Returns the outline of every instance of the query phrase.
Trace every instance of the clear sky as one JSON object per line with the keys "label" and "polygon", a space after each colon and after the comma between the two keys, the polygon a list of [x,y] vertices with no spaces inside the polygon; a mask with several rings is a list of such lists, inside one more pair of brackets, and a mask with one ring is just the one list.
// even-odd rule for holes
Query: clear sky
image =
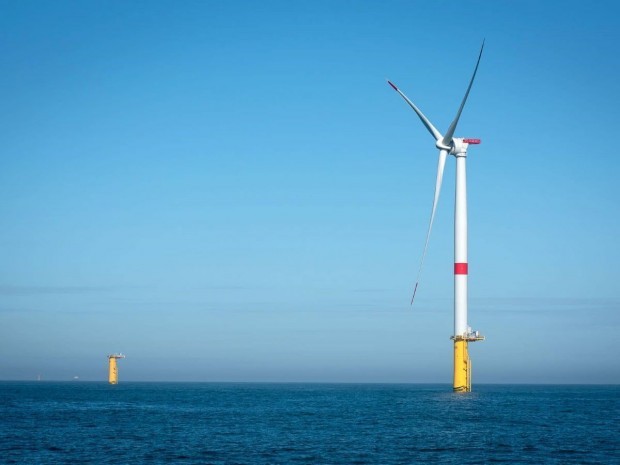
{"label": "clear sky", "polygon": [[620,330],[618,140],[620,88],[620,8],[616,2],[464,1],[309,1],[172,2],[1,1],[0,27],[0,379],[107,379],[107,353],[123,351],[128,357],[119,363],[121,380],[420,382],[452,382],[452,335],[454,158],[448,159],[442,196],[415,307],[408,306],[432,203],[437,154],[434,143],[416,117],[384,79],[395,81],[443,133],[453,118],[469,80],[483,37],[487,40],[478,75],[456,135],[483,139],[468,155],[470,324],[488,338],[471,346],[475,382],[620,383],[617,347]]}

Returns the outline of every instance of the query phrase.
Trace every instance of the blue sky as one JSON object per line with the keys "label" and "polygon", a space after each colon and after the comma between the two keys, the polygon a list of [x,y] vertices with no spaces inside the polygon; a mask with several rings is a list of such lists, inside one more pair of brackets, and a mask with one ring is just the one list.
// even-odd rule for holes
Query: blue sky
{"label": "blue sky", "polygon": [[106,379],[106,354],[123,350],[128,358],[120,362],[120,380],[427,382],[451,382],[454,159],[448,160],[441,199],[415,307],[408,306],[432,202],[437,153],[430,137],[414,114],[384,81],[391,78],[443,132],[452,120],[469,80],[482,39],[487,42],[478,75],[456,135],[483,139],[468,153],[470,324],[488,337],[471,347],[475,382],[620,383],[620,364],[615,353],[620,324],[620,292],[615,271],[619,261],[618,159],[615,149],[619,118],[620,34],[612,19],[620,12],[615,2],[496,2],[410,2],[286,1],[246,2],[11,2],[3,2],[0,20],[0,347],[0,379]]}

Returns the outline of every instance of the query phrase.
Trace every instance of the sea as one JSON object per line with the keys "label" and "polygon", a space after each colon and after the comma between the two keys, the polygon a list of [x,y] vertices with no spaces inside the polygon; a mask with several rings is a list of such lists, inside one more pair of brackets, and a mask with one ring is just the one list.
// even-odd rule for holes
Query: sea
{"label": "sea", "polygon": [[476,385],[472,393],[452,393],[450,385],[428,384],[348,384],[154,383],[121,382],[117,385],[95,382],[0,382],[0,463],[5,464],[453,464],[509,463],[514,464],[620,464],[620,386],[536,385]]}

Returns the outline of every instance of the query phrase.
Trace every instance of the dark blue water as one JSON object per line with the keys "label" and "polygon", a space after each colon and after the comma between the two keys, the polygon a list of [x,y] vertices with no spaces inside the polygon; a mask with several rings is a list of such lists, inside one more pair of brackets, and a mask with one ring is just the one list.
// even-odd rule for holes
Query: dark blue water
{"label": "dark blue water", "polygon": [[430,463],[486,464],[496,462],[529,463],[620,464],[620,386],[476,386],[476,393],[454,394],[446,385],[237,384],[161,383],[123,383],[116,386],[99,383],[2,382],[0,386],[0,463],[44,464],[48,463],[95,464],[289,464],[397,464]]}

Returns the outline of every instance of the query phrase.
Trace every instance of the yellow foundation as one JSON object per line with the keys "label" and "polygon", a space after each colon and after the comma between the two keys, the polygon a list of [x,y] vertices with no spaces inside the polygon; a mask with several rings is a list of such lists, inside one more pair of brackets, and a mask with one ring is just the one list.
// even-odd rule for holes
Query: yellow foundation
{"label": "yellow foundation", "polygon": [[112,384],[117,384],[118,382],[118,374],[117,361],[115,357],[109,357],[109,383]]}
{"label": "yellow foundation", "polygon": [[110,384],[118,384],[118,374],[117,359],[126,357],[122,354],[112,354],[108,356],[109,364],[109,369],[108,380]]}
{"label": "yellow foundation", "polygon": [[454,367],[453,388],[454,392],[471,392],[471,362],[468,355],[468,344],[467,340],[458,338],[454,340]]}

